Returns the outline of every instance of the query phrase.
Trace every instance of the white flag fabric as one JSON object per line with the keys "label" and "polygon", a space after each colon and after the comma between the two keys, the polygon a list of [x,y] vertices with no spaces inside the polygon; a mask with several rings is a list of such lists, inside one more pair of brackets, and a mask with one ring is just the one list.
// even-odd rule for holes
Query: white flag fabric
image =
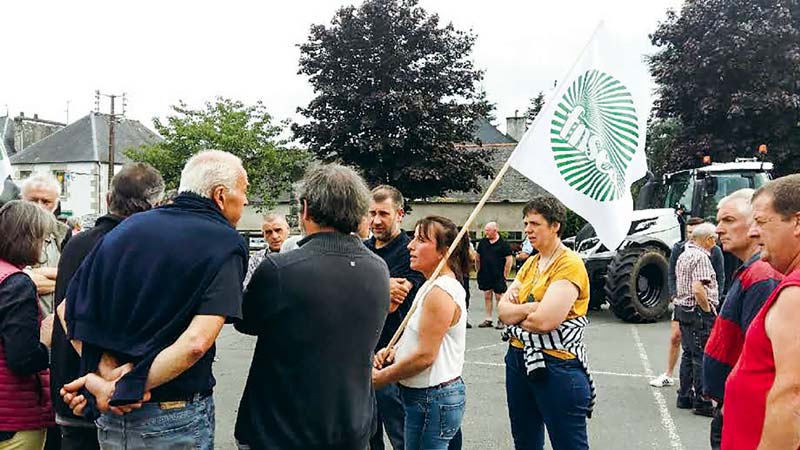
{"label": "white flag fabric", "polygon": [[591,223],[602,243],[609,249],[615,250],[627,235],[632,219],[633,203],[630,191],[631,184],[645,175],[647,170],[645,152],[646,126],[651,104],[649,74],[642,55],[635,51],[628,51],[623,43],[616,41],[601,23],[572,69],[562,80],[510,157],[510,165],[556,197],[567,207]]}
{"label": "white flag fabric", "polygon": [[[10,161],[5,149],[3,142],[0,140],[0,191],[2,193],[3,185],[6,179],[12,174]],[[1,140],[2,136],[0,133],[0,138]]]}

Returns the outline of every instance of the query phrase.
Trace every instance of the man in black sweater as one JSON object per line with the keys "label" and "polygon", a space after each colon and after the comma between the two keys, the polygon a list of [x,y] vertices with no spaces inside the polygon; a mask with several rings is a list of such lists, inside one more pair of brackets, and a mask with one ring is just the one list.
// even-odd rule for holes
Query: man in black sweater
{"label": "man in black sweater", "polygon": [[240,448],[260,450],[365,450],[375,428],[374,413],[375,395],[372,387],[371,368],[373,356],[389,307],[389,272],[385,262],[366,248],[357,236],[353,235],[368,210],[369,194],[363,179],[351,169],[338,165],[326,165],[311,169],[306,174],[300,196],[300,220],[306,234],[298,249],[288,253],[269,254],[255,271],[244,295],[242,320],[234,325],[242,333],[259,336],[239,409],[234,435]]}
{"label": "man in black sweater", "polygon": [[[98,218],[93,228],[76,235],[65,246],[59,262],[55,288],[55,301],[56,306],[64,299],[69,282],[86,257],[98,241],[118,225],[128,216],[151,209],[162,196],[164,191],[164,182],[159,172],[146,163],[133,163],[124,166],[112,179],[112,188],[107,197],[108,214]],[[53,407],[62,438],[61,450],[86,450],[99,449],[97,430],[94,423],[81,417],[75,416],[62,399],[59,392],[62,386],[79,377],[80,356],[75,352],[61,325],[53,326],[51,357],[51,366],[50,389]]]}
{"label": "man in black sweater", "polygon": [[[389,342],[410,309],[418,290],[425,281],[424,276],[410,268],[410,254],[407,246],[411,239],[400,228],[404,212],[404,200],[401,192],[392,186],[382,185],[372,189],[369,211],[369,221],[373,236],[364,242],[366,246],[385,261],[389,269],[390,301],[389,313],[386,319],[376,351],[387,346]],[[377,411],[377,429],[370,441],[370,450],[384,450],[383,431],[385,429],[394,450],[404,450],[403,434],[404,430],[405,414],[397,385],[393,383],[376,391]]]}

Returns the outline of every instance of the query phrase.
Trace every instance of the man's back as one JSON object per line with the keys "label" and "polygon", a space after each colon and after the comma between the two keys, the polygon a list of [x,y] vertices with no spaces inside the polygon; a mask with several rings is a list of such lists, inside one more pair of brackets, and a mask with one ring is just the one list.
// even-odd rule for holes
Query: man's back
{"label": "man's back", "polygon": [[254,274],[244,298],[243,309],[244,320],[236,325],[239,330],[259,337],[239,411],[236,427],[236,439],[255,448],[312,449],[364,449],[372,432],[374,400],[371,379],[372,356],[388,310],[389,296],[389,274],[385,262],[368,250],[358,238],[338,233],[316,233],[305,239],[298,250],[285,254],[269,255]]}

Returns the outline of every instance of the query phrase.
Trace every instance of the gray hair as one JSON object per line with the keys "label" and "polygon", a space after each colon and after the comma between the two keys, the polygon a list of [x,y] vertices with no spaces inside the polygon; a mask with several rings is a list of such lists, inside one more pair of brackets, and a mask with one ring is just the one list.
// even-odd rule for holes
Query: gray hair
{"label": "gray hair", "polygon": [[693,240],[698,240],[707,238],[712,237],[717,238],[716,228],[714,224],[707,222],[705,222],[695,226],[692,231],[691,236]]}
{"label": "gray hair", "polygon": [[24,201],[14,200],[5,204],[0,210],[0,236],[4,236],[0,241],[0,258],[19,267],[37,264],[41,255],[42,247],[45,237],[52,232],[55,220],[52,216],[36,205]]}
{"label": "gray hair", "polygon": [[188,160],[181,173],[179,193],[190,192],[207,198],[211,197],[215,188],[223,186],[229,190],[235,190],[237,181],[244,170],[240,158],[230,153],[217,150],[205,150],[197,153]]}
{"label": "gray hair", "polygon": [[43,186],[51,189],[55,191],[59,198],[61,195],[61,185],[55,177],[48,173],[36,172],[24,180],[21,185],[21,190],[23,198],[29,190],[38,186]]}
{"label": "gray hair", "polygon": [[370,192],[363,178],[351,168],[336,164],[328,164],[315,166],[308,170],[305,176],[298,196],[302,207],[304,200],[307,205],[307,212],[311,219],[321,226],[332,227],[342,233],[348,234],[356,231],[363,217],[368,214],[369,206]]}
{"label": "gray hair", "polygon": [[718,202],[718,209],[729,203],[733,204],[739,212],[741,214],[745,217],[748,223],[752,222],[753,218],[752,209],[752,199],[755,189],[745,188],[744,189],[740,189],[730,194],[722,199]]}
{"label": "gray hair", "polygon": [[162,200],[165,187],[163,179],[159,171],[146,163],[130,163],[123,166],[121,170],[112,178],[112,188],[109,194],[109,210],[113,213],[125,217],[148,210],[157,205]]}
{"label": "gray hair", "polygon": [[288,226],[288,223],[284,214],[279,213],[275,212],[271,212],[264,214],[262,218],[262,222],[269,222],[280,221],[287,224]]}

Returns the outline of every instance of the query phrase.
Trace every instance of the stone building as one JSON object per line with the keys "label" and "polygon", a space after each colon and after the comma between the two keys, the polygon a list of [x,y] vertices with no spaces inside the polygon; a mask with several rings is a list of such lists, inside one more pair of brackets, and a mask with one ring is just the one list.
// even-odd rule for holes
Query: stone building
{"label": "stone building", "polygon": [[[20,182],[35,172],[50,172],[58,179],[62,187],[61,209],[63,214],[77,216],[104,214],[106,210],[106,197],[108,186],[109,115],[92,112],[54,133],[29,146],[11,157],[15,181]],[[123,118],[116,121],[114,162],[115,172],[129,160],[124,154],[125,150],[159,142],[161,138],[138,121]]]}

